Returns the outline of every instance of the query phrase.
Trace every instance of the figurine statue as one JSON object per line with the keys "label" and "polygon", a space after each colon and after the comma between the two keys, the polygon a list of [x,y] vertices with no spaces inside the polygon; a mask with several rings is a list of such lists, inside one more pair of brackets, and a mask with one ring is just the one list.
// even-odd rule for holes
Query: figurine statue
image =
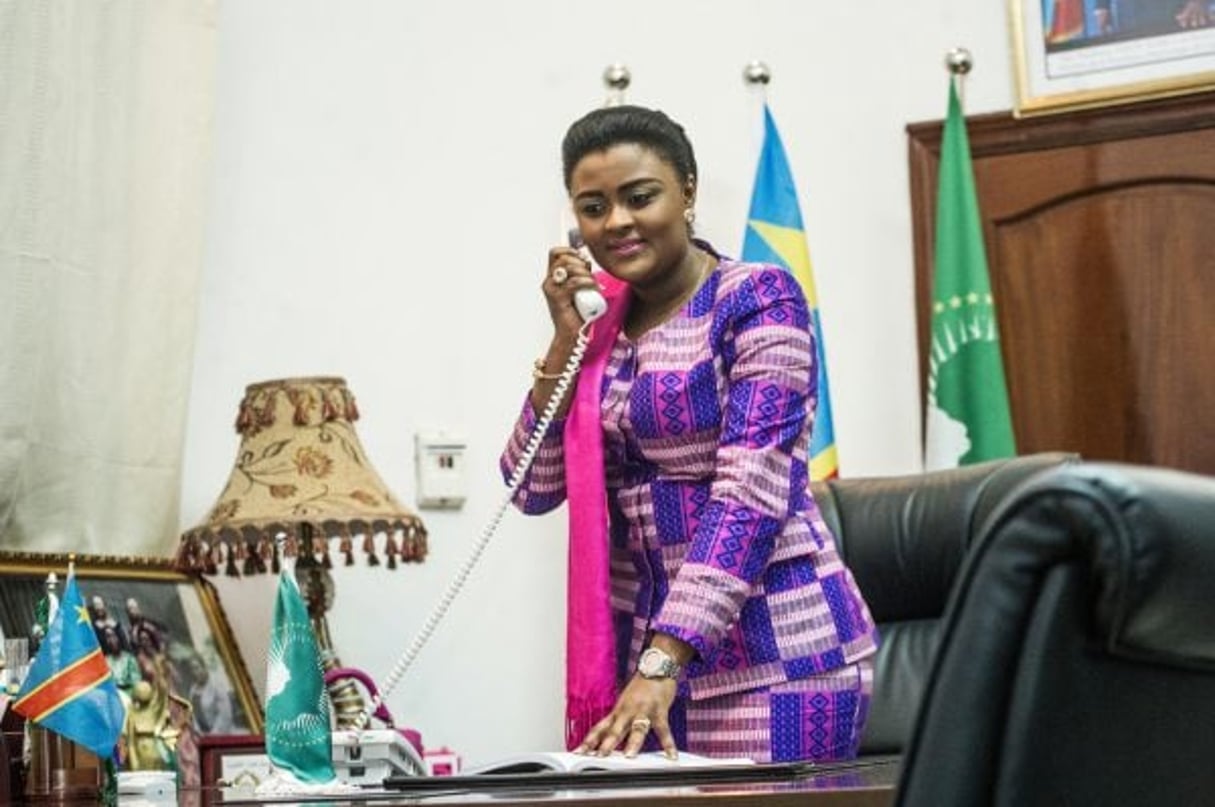
{"label": "figurine statue", "polygon": [[169,692],[167,686],[157,685],[147,680],[139,680],[130,690],[130,705],[124,730],[125,754],[125,768],[131,770],[176,770],[179,740],[190,724],[192,708],[187,700]]}

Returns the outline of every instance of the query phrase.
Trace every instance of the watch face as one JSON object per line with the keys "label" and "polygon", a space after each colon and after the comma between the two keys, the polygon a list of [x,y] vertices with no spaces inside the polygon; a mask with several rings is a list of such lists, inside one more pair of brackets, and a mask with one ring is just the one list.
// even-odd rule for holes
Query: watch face
{"label": "watch face", "polygon": [[673,677],[676,667],[672,659],[665,653],[657,648],[649,648],[642,653],[638,663],[638,669],[643,677]]}

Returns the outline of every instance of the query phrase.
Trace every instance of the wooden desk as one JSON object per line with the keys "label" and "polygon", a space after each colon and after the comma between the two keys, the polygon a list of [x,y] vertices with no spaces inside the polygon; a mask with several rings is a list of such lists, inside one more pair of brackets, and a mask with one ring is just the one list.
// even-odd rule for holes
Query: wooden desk
{"label": "wooden desk", "polygon": [[[323,800],[326,805],[353,805],[370,804],[387,806],[414,805],[421,807],[440,805],[492,804],[507,807],[552,807],[556,802],[562,807],[642,807],[677,804],[681,807],[889,807],[894,801],[899,772],[899,760],[890,756],[835,770],[829,769],[788,781],[680,786],[617,787],[601,789],[495,789],[489,792],[451,791],[367,793],[356,798],[330,797]],[[252,801],[216,801],[212,803],[232,806],[259,804]],[[187,804],[191,801],[184,797],[180,803]],[[306,803],[311,800],[301,799],[296,803]]]}
{"label": "wooden desk", "polygon": [[888,807],[893,804],[899,769],[898,760],[889,759],[866,766],[801,778],[793,781],[681,787],[655,787],[595,790],[565,790],[530,794],[525,792],[481,794],[464,793],[400,803],[443,804],[500,804],[515,807],[549,805],[558,800],[562,807],[641,807],[676,803],[684,807]]}

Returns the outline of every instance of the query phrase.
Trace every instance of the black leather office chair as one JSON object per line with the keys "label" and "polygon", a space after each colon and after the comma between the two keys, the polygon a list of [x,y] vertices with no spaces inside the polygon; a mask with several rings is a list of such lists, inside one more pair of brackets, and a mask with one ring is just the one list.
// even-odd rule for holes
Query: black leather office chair
{"label": "black leather office chair", "polygon": [[1215,518],[1215,478],[1125,465],[1082,463],[1049,470],[1020,486],[995,512],[966,559],[941,626],[940,643],[903,766],[897,802],[905,807],[968,805],[1192,805],[1215,803]]}
{"label": "black leather office chair", "polygon": [[860,749],[863,755],[900,754],[907,744],[922,691],[929,674],[950,592],[969,548],[1009,491],[1037,473],[1077,459],[1072,454],[1048,453],[989,462],[946,471],[877,478],[848,478],[815,483],[811,489],[879,626],[880,644],[875,666],[873,698]]}

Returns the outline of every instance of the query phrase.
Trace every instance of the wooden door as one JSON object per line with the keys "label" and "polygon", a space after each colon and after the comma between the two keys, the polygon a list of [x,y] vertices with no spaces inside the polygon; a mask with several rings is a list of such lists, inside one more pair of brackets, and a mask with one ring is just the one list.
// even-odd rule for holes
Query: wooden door
{"label": "wooden door", "polygon": [[[1084,458],[1166,466],[1215,474],[1215,96],[1214,92],[1170,100],[1021,120],[1007,114],[975,116],[967,121],[1019,453],[1061,449],[1079,452]],[[928,338],[932,254],[941,122],[909,125],[918,327],[922,379]]]}

